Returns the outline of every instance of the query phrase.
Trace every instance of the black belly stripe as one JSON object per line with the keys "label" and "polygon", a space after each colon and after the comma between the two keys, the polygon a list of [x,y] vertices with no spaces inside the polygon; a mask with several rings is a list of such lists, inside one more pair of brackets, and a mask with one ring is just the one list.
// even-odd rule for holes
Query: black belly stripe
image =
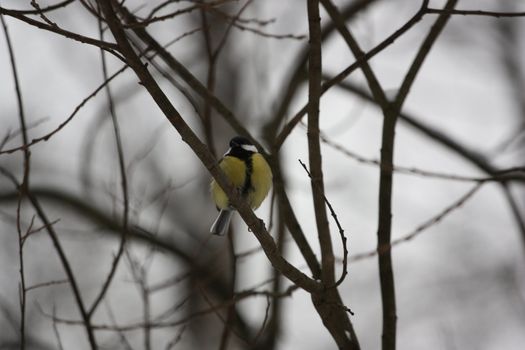
{"label": "black belly stripe", "polygon": [[244,162],[246,166],[245,180],[241,191],[242,195],[245,196],[251,191],[253,190],[253,188],[251,178],[253,171],[253,162],[252,157],[248,157],[241,160],[245,161]]}

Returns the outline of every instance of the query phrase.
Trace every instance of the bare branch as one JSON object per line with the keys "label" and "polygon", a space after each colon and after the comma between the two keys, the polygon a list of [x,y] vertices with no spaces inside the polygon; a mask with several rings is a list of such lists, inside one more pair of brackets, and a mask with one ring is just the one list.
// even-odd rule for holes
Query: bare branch
{"label": "bare branch", "polygon": [[307,2],[309,29],[309,58],[308,62],[309,72],[308,128],[308,143],[309,163],[311,174],[311,185],[316,221],[318,235],[321,251],[321,281],[326,286],[334,285],[334,277],[333,251],[323,195],[324,191],[324,185],[322,167],[322,162],[319,137],[319,107],[321,92],[321,73],[322,69],[321,54],[321,33],[319,9],[319,1],[310,0]]}
{"label": "bare branch", "polygon": [[396,246],[402,243],[410,241],[421,234],[429,228],[441,222],[444,218],[457,209],[461,208],[486,182],[480,182],[457,200],[443,210],[438,214],[419,225],[413,231],[402,236],[394,240],[389,244],[368,252],[356,254],[350,257],[348,263],[351,263],[365,259],[384,254],[389,251],[390,251]]}
{"label": "bare branch", "polygon": [[40,137],[32,139],[31,142],[27,143],[25,141],[24,145],[0,151],[0,154],[11,153],[21,150],[25,150],[34,145],[38,143],[43,141],[47,141],[66,126],[84,106],[84,105],[98,94],[107,85],[116,77],[130,67],[124,65],[100,85],[79,104],[75,108],[71,114],[56,128],[52,131]]}
{"label": "bare branch", "polygon": [[[147,326],[156,329],[168,328],[185,325],[201,317],[214,313],[231,305],[239,302],[245,299],[255,297],[262,297],[275,296],[283,298],[291,296],[293,292],[297,290],[296,286],[291,286],[283,292],[276,295],[269,291],[259,291],[252,289],[237,292],[234,297],[220,304],[212,304],[208,307],[192,313],[177,320],[169,321],[157,321],[147,324],[140,322],[124,325],[96,324],[92,326],[94,330],[101,331],[121,331],[123,332],[143,329]],[[68,325],[78,325],[82,324],[82,321],[57,317],[53,319],[58,323]],[[52,316],[46,313],[42,309],[42,313],[46,316],[51,318]]]}
{"label": "bare branch", "polygon": [[[99,293],[96,297],[88,312],[90,319],[104,297],[115,274],[120,260],[124,252],[125,247],[128,234],[129,212],[129,200],[128,185],[124,155],[119,125],[112,94],[108,82],[105,86],[106,95],[108,102],[108,107],[111,118],[115,138],[115,142],[118,156],[118,161],[121,180],[121,188],[123,199],[122,227],[123,231],[117,253],[114,258],[107,277],[105,280]],[[107,63],[104,51],[100,50],[103,77],[104,81],[108,81]],[[102,20],[98,19],[98,26],[100,39],[103,40]]]}
{"label": "bare branch", "polygon": [[233,0],[218,0],[205,3],[198,3],[195,5],[191,6],[160,16],[153,16],[154,12],[147,16],[145,20],[137,22],[123,25],[124,27],[131,28],[142,27],[146,27],[150,24],[171,19],[177,16],[190,13],[196,10],[200,10],[205,11],[211,9],[212,7],[219,6],[232,1]]}
{"label": "bare branch", "polygon": [[80,312],[82,319],[81,323],[84,327],[88,336],[88,340],[92,350],[96,350],[98,348],[94,334],[93,328],[90,322],[89,316],[85,307],[77,281],[72,269],[56,233],[36,197],[29,191],[27,195],[42,222],[43,222],[50,237],[64,269],[66,273],[69,283],[72,289],[75,300]]}
{"label": "bare branch", "polygon": [[[344,20],[337,8],[332,2],[331,0],[321,0],[321,2],[335,24],[337,29],[343,37],[348,46],[356,58],[357,59],[365,56],[365,54],[360,47],[358,43],[345,25]],[[379,81],[366,60],[362,61],[361,68],[371,90],[372,94],[384,111],[388,108],[388,101]]]}
{"label": "bare branch", "polygon": [[[514,167],[506,169],[495,170],[493,175],[485,176],[469,176],[425,170],[419,168],[394,165],[391,170],[395,172],[411,175],[448,180],[464,182],[498,182],[516,180],[520,180],[525,181],[525,166],[521,167]],[[375,166],[381,167],[381,164],[379,160],[366,158],[356,153],[349,150],[340,144],[330,140],[321,132],[320,136],[323,143],[327,145],[360,163]]]}
{"label": "bare branch", "polygon": [[[334,210],[331,204],[328,200],[325,194],[323,193],[324,200],[329,209],[334,220],[335,221],[340,233],[343,249],[343,269],[342,273],[340,277],[334,285],[333,287],[339,286],[344,280],[347,274],[347,270],[345,267],[348,255],[347,243],[347,239],[344,233],[344,230],[338,219],[337,215]],[[312,177],[305,164],[299,159],[299,162],[310,178]]]}
{"label": "bare branch", "polygon": [[292,281],[298,284],[304,289],[312,293],[320,289],[319,284],[301,272],[278,254],[275,243],[264,227],[264,223],[255,216],[253,212],[233,187],[230,181],[218,166],[217,162],[210,153],[207,148],[198,138],[171,103],[142,63],[130,45],[110,3],[101,0],[99,4],[110,28],[119,46],[119,50],[126,58],[128,62],[152,97],[170,122],[177,130],[183,139],[190,147],[228,195],[230,200],[261,244],[272,265],[279,270]]}
{"label": "bare branch", "polygon": [[51,281],[35,284],[30,286],[26,288],[26,291],[28,291],[40,288],[57,285],[68,283],[69,283],[69,280],[54,280],[56,281]]}
{"label": "bare branch", "polygon": [[475,16],[487,16],[500,18],[509,17],[525,17],[525,12],[498,12],[494,11],[472,10],[448,9],[427,8],[425,12],[431,14],[443,14],[452,15]]}
{"label": "bare branch", "polygon": [[107,51],[112,54],[119,59],[123,61],[125,60],[116,52],[117,44],[102,41],[88,37],[63,29],[59,27],[44,23],[38,21],[23,15],[16,11],[0,7],[0,14],[9,16],[17,19],[35,27],[45,30],[82,43],[92,45]]}
{"label": "bare branch", "polygon": [[318,235],[321,253],[321,279],[324,289],[322,293],[312,294],[312,301],[325,326],[340,349],[359,349],[357,338],[347,314],[335,305],[342,304],[340,296],[335,285],[335,261],[325,203],[321,150],[320,146],[319,113],[319,108],[321,93],[322,69],[321,46],[322,39],[320,21],[319,0],[307,0],[307,6],[309,33],[308,83],[308,145],[309,163],[311,175],[311,187]]}
{"label": "bare branch", "polygon": [[[424,15],[424,11],[421,9],[401,27],[372,49],[363,55],[358,57],[355,62],[350,65],[338,74],[323,84],[321,94],[322,95],[332,87],[340,83],[354,71],[366,62],[396,41],[400,37],[421,20]],[[290,133],[306,114],[307,110],[307,104],[301,110],[297,112],[283,128],[276,138],[275,142],[275,146],[278,151]],[[302,76],[301,78],[297,72],[297,85],[299,84],[299,80],[302,81]]]}
{"label": "bare branch", "polygon": [[[156,52],[167,65],[175,72],[198,94],[208,103],[210,103],[224,118],[237,133],[245,136],[251,140],[261,153],[267,154],[259,143],[239,121],[235,116],[231,110],[227,107],[213,94],[182,64],[177,60],[164,48],[143,28],[133,28],[133,32],[138,36],[143,43]],[[137,21],[136,17],[131,14],[124,6],[118,8],[119,14],[125,19],[126,23],[133,23]]]}
{"label": "bare branch", "polygon": [[40,14],[53,11],[62,8],[64,8],[75,1],[76,0],[66,0],[56,4],[41,8],[30,10],[10,10],[12,11],[22,15],[29,14]]}
{"label": "bare branch", "polygon": [[[391,240],[392,212],[393,159],[394,151],[395,129],[399,113],[419,70],[433,45],[446,24],[449,17],[448,15],[441,15],[433,25],[422,44],[403,81],[395,100],[387,109],[383,109],[384,117],[381,146],[381,159],[379,193],[378,232],[377,233],[378,238],[377,247],[378,252],[384,246],[389,245]],[[397,325],[396,301],[392,259],[390,250],[379,256],[379,271],[383,317],[382,350],[396,350]],[[453,8],[458,0],[448,0],[444,8]]]}
{"label": "bare branch", "polygon": [[[279,98],[279,103],[274,115],[265,127],[266,133],[270,135],[276,135],[279,128],[284,119],[290,104],[300,85],[305,79],[304,73],[308,58],[308,46],[305,45],[295,59],[295,69],[286,79],[278,94]],[[378,0],[358,0],[347,4],[341,13],[345,20],[353,19],[355,15],[362,11]],[[322,28],[321,35],[321,40],[324,42],[333,33],[336,28],[333,21]],[[275,149],[278,150],[284,141],[282,140]],[[305,106],[303,115],[306,114],[306,106]]]}
{"label": "bare branch", "polygon": [[[30,164],[30,153],[28,149],[24,150],[23,177],[21,185],[17,186],[19,191],[16,213],[16,224],[18,236],[19,269],[20,281],[19,287],[20,317],[20,349],[25,350],[26,344],[26,331],[25,327],[26,317],[26,288],[24,262],[23,247],[25,239],[22,233],[21,220],[22,199],[27,193],[29,186]],[[27,143],[28,137],[27,133],[26,120],[20,84],[18,76],[15,57],[7,25],[2,14],[0,14],[0,19],[4,32],[10,59],[12,73],[16,94],[17,102],[19,113],[19,121],[23,144]],[[29,230],[32,225],[32,221]]]}

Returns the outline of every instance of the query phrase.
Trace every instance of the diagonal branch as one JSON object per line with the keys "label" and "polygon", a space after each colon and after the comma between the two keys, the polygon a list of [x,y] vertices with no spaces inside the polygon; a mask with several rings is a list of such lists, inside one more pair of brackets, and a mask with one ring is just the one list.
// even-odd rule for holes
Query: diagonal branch
{"label": "diagonal branch", "polygon": [[217,162],[208,149],[198,138],[160,88],[131,46],[119,20],[114,12],[113,5],[106,1],[100,0],[99,4],[110,29],[119,45],[119,50],[126,58],[128,63],[156,103],[181,136],[183,141],[187,143],[193,151],[227,194],[231,202],[259,241],[272,265],[292,281],[308,292],[312,293],[320,290],[320,285],[288,262],[280,255],[273,239],[264,227],[264,223],[256,217],[247,204],[235,190],[230,181],[218,166]]}
{"label": "diagonal branch", "polygon": [[[366,62],[396,41],[400,37],[421,20],[425,13],[423,6],[419,11],[402,26],[397,30],[372,49],[361,56],[357,57],[356,61],[354,62],[338,74],[325,82],[322,86],[322,95],[332,87],[340,83],[354,71]],[[307,110],[307,104],[301,110],[294,115],[277,136],[274,146],[278,151],[290,133],[306,114]],[[301,79],[298,83],[304,80],[301,75]]]}
{"label": "diagonal branch", "polygon": [[[281,96],[279,104],[274,115],[265,127],[268,133],[273,135],[276,134],[279,127],[284,120],[289,107],[301,83],[305,80],[306,76],[304,72],[308,59],[308,48],[306,45],[297,56],[293,65],[295,68],[281,88],[278,96]],[[378,0],[358,0],[349,3],[341,12],[342,17],[347,21],[353,18],[357,14],[364,10],[370,5]],[[321,35],[321,41],[323,42],[330,37],[336,28],[333,21],[322,28]]]}
{"label": "diagonal branch", "polygon": [[53,5],[48,6],[44,8],[41,8],[29,10],[12,10],[10,11],[15,12],[23,15],[26,14],[40,14],[53,11],[58,9],[60,8],[64,8],[76,0],[65,0],[63,1]]}
{"label": "diagonal branch", "polygon": [[[438,37],[447,23],[450,17],[450,15],[445,12],[438,17],[421,46],[403,81],[395,100],[395,104],[396,112],[399,113],[419,71]],[[446,10],[452,10],[455,6],[458,0],[448,0],[444,8]]]}
{"label": "diagonal branch", "polygon": [[63,29],[62,28],[38,21],[23,15],[18,11],[8,9],[0,7],[0,14],[12,17],[33,26],[65,37],[86,44],[92,45],[100,48],[109,52],[121,60],[124,61],[124,60],[116,51],[116,44],[94,39],[90,37],[85,36]]}
{"label": "diagonal branch", "polygon": [[[321,0],[321,2],[335,24],[336,27],[352,52],[357,60],[365,55],[356,40],[345,25],[344,20],[336,6],[332,2],[331,0]],[[373,96],[377,101],[384,111],[388,108],[388,101],[379,81],[369,65],[367,60],[364,60],[360,67],[367,81]],[[424,4],[429,1],[428,0],[424,2]]]}
{"label": "diagonal branch", "polygon": [[58,236],[36,197],[28,190],[27,195],[38,215],[42,221],[50,237],[64,269],[70,286],[71,286],[75,300],[80,312],[83,324],[85,328],[91,348],[94,350],[98,349],[93,328],[91,324],[89,315],[83,301],[79,287],[72,269],[58,238]]}
{"label": "diagonal branch", "polygon": [[[133,28],[133,32],[137,35],[142,42],[158,54],[160,58],[164,61],[166,65],[182,78],[187,84],[219,113],[238,134],[248,137],[261,153],[266,154],[263,148],[253,137],[249,132],[238,120],[230,109],[215,95],[208,90],[206,86],[201,83],[189,70],[172,55],[159,43],[148,32],[145,28]],[[136,17],[123,6],[117,8],[119,13],[124,19],[126,23],[133,23],[137,22]]]}
{"label": "diagonal branch", "polygon": [[70,115],[52,131],[42,136],[33,139],[29,142],[19,146],[4,150],[0,150],[0,154],[7,154],[22,150],[25,150],[40,142],[47,141],[65,127],[77,114],[84,106],[84,105],[97,95],[104,87],[116,77],[123,72],[129,67],[124,64],[120,69],[113,74],[78,104]]}

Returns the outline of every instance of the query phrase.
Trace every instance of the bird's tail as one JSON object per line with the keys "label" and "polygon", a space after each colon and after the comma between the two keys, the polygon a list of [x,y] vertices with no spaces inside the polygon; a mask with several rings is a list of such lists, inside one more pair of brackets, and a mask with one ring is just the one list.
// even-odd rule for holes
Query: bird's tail
{"label": "bird's tail", "polygon": [[220,236],[225,235],[228,229],[231,218],[233,214],[233,210],[221,209],[217,218],[213,224],[210,230],[211,233],[215,235],[219,235]]}

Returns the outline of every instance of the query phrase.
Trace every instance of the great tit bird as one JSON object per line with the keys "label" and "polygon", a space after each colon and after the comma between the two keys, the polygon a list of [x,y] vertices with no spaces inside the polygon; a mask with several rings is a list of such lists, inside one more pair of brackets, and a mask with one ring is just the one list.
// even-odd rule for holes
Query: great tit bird
{"label": "great tit bird", "polygon": [[[255,209],[259,207],[267,195],[272,184],[272,173],[268,164],[262,155],[258,153],[256,147],[247,139],[240,136],[233,137],[229,144],[229,149],[220,161],[219,165],[226,175],[252,208]],[[230,204],[227,196],[220,186],[213,180],[211,184],[211,193],[216,206],[220,213],[210,229],[211,233],[217,235],[224,235],[228,228],[234,209]]]}

